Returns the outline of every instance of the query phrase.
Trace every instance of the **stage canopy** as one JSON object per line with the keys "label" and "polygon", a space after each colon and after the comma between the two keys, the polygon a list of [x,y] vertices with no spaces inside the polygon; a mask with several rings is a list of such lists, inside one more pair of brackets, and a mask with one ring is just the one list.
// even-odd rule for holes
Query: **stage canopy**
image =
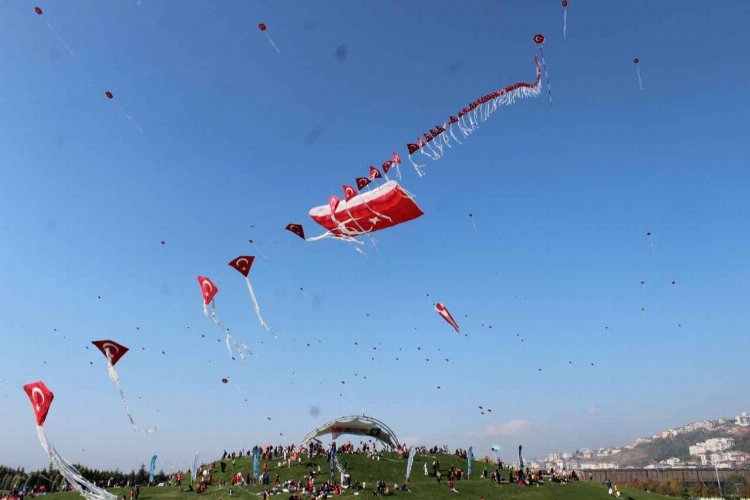
{"label": "stage canopy", "polygon": [[339,436],[344,434],[353,435],[365,436],[376,439],[387,445],[397,448],[400,446],[397,438],[394,432],[384,423],[374,418],[363,415],[341,417],[326,423],[307,434],[303,442],[304,447],[312,440],[324,435],[330,434],[335,441]]}

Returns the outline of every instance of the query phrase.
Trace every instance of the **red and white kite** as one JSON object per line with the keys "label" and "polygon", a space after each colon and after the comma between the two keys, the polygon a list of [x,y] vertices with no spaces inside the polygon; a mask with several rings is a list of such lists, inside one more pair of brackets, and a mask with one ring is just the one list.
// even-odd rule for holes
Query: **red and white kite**
{"label": "red and white kite", "polygon": [[[309,213],[313,220],[328,230],[327,235],[331,235],[336,238],[350,238],[388,228],[420,217],[423,213],[414,201],[412,197],[403,190],[396,181],[390,181],[372,190],[352,197],[339,203],[335,211],[331,212],[331,206],[327,205],[313,208]],[[345,185],[345,197],[348,194]]]}
{"label": "red and white kite", "polygon": [[[115,384],[120,394],[124,409],[129,420],[134,430],[139,430],[129,409],[127,398],[122,387],[119,376],[114,367],[117,363],[130,349],[112,340],[98,340],[92,342],[102,353],[107,360],[109,377]],[[156,427],[144,430],[144,432],[150,433],[158,429]]]}
{"label": "red and white kite", "polygon": [[447,322],[454,328],[456,332],[460,333],[458,324],[454,319],[448,310],[446,306],[441,303],[437,303],[435,306],[435,311]]}
{"label": "red and white kite", "polygon": [[253,302],[256,314],[260,322],[262,328],[275,338],[277,337],[271,328],[265,322],[261,315],[260,308],[249,277],[249,273],[255,258],[254,256],[239,256],[231,261],[228,265],[235,269],[243,275],[252,301]]}
{"label": "red and white kite", "polygon": [[377,178],[382,178],[382,175],[378,169],[373,166],[370,166],[369,176],[369,180],[372,181]]}
{"label": "red and white kite", "polygon": [[[490,115],[502,107],[514,103],[517,98],[536,96],[541,92],[541,74],[544,63],[540,45],[545,40],[541,34],[534,39],[539,46],[543,61],[535,60],[537,72],[536,80],[532,83],[520,82],[503,88],[490,93],[477,99],[458,112],[456,116],[450,116],[449,121],[423,134],[424,140],[420,136],[415,143],[407,144],[409,159],[420,177],[424,175],[423,169],[424,165],[418,164],[411,157],[418,152],[433,160],[439,160],[443,155],[446,148],[452,147],[448,138],[448,134],[457,143],[462,144],[453,132],[454,126],[458,128],[462,136],[466,138],[478,128],[480,123],[486,121]],[[398,165],[397,157],[394,153],[394,160]]]}
{"label": "red and white kite", "polygon": [[230,359],[234,359],[232,352],[231,345],[232,337],[228,330],[220,321],[216,315],[215,310],[215,303],[214,298],[220,289],[209,278],[202,276],[198,276],[197,279],[201,288],[204,309],[204,313],[207,317],[209,314],[209,304],[210,306],[210,316],[212,320],[226,335],[225,340]]}
{"label": "red and white kite", "polygon": [[117,500],[118,497],[100,488],[86,480],[74,466],[65,460],[47,440],[43,427],[54,396],[42,381],[38,381],[22,386],[29,398],[36,420],[38,438],[53,465],[73,488],[85,498],[93,500]]}

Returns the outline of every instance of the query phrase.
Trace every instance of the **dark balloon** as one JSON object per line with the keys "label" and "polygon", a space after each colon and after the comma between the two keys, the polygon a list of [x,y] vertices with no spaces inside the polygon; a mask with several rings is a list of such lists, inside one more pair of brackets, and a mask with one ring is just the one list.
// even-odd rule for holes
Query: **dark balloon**
{"label": "dark balloon", "polygon": [[221,379],[222,383],[227,384],[228,382],[228,378],[223,378]]}
{"label": "dark balloon", "polygon": [[36,6],[35,8],[34,6],[34,10],[38,15],[42,15],[43,14],[43,10],[40,7]]}
{"label": "dark balloon", "polygon": [[260,30],[261,31],[266,31],[267,28],[265,24],[264,23],[260,23],[259,22],[258,27]]}
{"label": "dark balloon", "polygon": [[543,45],[545,38],[541,33],[539,33],[535,35],[533,39],[534,43],[539,46]]}
{"label": "dark balloon", "polygon": [[113,97],[113,96],[112,92],[108,91],[107,92],[106,90],[105,95],[108,99],[112,99]]}
{"label": "dark balloon", "polygon": [[[637,57],[633,59],[634,64],[639,64],[639,57],[638,59]],[[650,236],[650,233],[649,234]]]}
{"label": "dark balloon", "polygon": [[568,0],[562,0],[561,5],[563,6],[561,7],[567,8],[568,4]]}

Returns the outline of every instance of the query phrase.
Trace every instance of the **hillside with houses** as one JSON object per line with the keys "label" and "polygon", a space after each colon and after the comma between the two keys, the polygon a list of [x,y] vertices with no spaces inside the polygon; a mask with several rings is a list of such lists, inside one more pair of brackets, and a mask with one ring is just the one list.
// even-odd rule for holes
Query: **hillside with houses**
{"label": "hillside with houses", "polygon": [[721,418],[691,423],[675,428],[667,429],[648,437],[639,437],[627,445],[595,449],[583,449],[567,453],[552,453],[543,459],[534,461],[535,465],[546,468],[570,468],[592,470],[626,468],[666,469],[703,468],[750,468],[750,412],[744,412],[733,418]]}

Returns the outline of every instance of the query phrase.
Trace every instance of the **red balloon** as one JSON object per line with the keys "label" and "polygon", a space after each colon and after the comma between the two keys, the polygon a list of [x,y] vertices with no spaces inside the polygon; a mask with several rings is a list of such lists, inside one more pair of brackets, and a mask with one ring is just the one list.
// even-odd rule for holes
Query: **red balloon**
{"label": "red balloon", "polygon": [[639,64],[639,57],[638,59],[637,57],[633,59],[634,64]]}
{"label": "red balloon", "polygon": [[262,31],[266,31],[267,28],[265,24],[263,23],[259,23],[258,26],[261,32]]}
{"label": "red balloon", "polygon": [[534,43],[539,46],[543,45],[545,39],[543,35],[544,34],[539,33],[535,35],[533,39]]}
{"label": "red balloon", "polygon": [[43,14],[43,10],[39,7],[38,6],[34,7],[35,12],[39,15],[41,15]]}
{"label": "red balloon", "polygon": [[562,7],[567,8],[568,4],[568,0],[562,0],[561,5],[562,3]]}
{"label": "red balloon", "polygon": [[113,95],[110,91],[106,91],[105,94],[106,97],[110,99],[114,98],[113,97]]}

